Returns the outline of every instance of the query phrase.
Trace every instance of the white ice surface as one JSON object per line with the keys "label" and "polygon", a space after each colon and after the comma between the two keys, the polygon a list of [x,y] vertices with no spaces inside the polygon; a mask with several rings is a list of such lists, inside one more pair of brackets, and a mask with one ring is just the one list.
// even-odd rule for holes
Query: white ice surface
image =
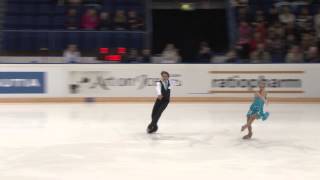
{"label": "white ice surface", "polygon": [[245,115],[248,109],[249,104],[170,104],[168,108],[164,113],[159,124],[159,133],[152,135],[146,135],[145,129],[150,120],[150,114],[153,104],[129,104],[40,104],[0,105],[0,180],[216,180],[320,180],[320,105],[290,104],[270,104],[271,117],[265,122],[259,121],[254,122],[254,136],[252,140],[242,140],[243,133],[240,133],[240,127],[245,121]]}

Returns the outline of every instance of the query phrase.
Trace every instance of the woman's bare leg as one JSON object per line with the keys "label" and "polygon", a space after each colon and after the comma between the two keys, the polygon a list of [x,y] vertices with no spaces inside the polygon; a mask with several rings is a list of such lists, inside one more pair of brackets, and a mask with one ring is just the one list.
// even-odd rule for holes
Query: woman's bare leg
{"label": "woman's bare leg", "polygon": [[251,138],[253,133],[252,132],[252,124],[256,118],[255,116],[248,118],[247,120],[247,124],[245,125],[247,129],[248,127],[248,134],[242,138],[245,139],[250,139]]}
{"label": "woman's bare leg", "polygon": [[241,131],[243,131],[248,128],[248,122],[250,121],[251,117],[250,115],[248,118],[247,116],[247,123],[241,127]]}

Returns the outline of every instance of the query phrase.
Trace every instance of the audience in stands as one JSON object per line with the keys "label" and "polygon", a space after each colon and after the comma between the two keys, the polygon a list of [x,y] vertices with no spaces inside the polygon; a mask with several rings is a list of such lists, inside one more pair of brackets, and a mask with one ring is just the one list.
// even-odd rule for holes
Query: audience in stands
{"label": "audience in stands", "polygon": [[279,19],[281,23],[285,25],[286,24],[290,24],[295,22],[295,15],[293,14],[288,6],[285,6],[279,16]]}
{"label": "audience in stands", "polygon": [[236,49],[231,49],[226,53],[225,58],[226,56],[225,63],[236,63],[238,62],[238,58]]}
{"label": "audience in stands", "polygon": [[307,54],[306,55],[306,61],[312,63],[318,63],[320,62],[319,49],[319,48],[315,46],[311,46],[308,50]]}
{"label": "audience in stands", "polygon": [[142,30],[144,25],[144,24],[141,18],[139,17],[138,16],[136,11],[132,10],[131,9],[128,13],[128,29],[131,30]]}
{"label": "audience in stands", "polygon": [[74,44],[70,44],[64,52],[63,56],[66,63],[79,63],[81,58],[81,54],[78,49],[77,47],[78,46]]}
{"label": "audience in stands", "polygon": [[314,26],[316,34],[318,39],[320,39],[320,8],[319,8],[316,15],[315,14],[314,21]]}
{"label": "audience in stands", "polygon": [[[281,38],[280,38],[279,34],[270,34],[268,39],[267,40],[265,44],[267,48],[267,50],[270,54],[274,62],[279,62],[277,63],[283,62],[285,51],[285,41]],[[291,43],[290,44],[291,46]]]}
{"label": "audience in stands", "polygon": [[128,54],[126,58],[125,56],[125,62],[130,63],[138,63],[140,60],[140,58],[138,50],[134,48],[130,48],[132,49],[129,49],[129,53]]}
{"label": "audience in stands", "polygon": [[239,55],[241,59],[249,59],[250,49],[250,42],[252,33],[252,29],[246,21],[242,21],[240,24],[239,29],[239,36],[238,47]]}
{"label": "audience in stands", "polygon": [[168,43],[162,53],[162,63],[177,63],[181,61],[181,58],[179,54],[178,50],[175,46],[174,44],[169,43],[169,45]]}
{"label": "audience in stands", "polygon": [[275,24],[273,23],[278,22],[279,13],[278,8],[274,5],[270,8],[269,12],[268,17],[267,19],[270,24]]}
{"label": "audience in stands", "polygon": [[139,49],[134,48],[130,48],[128,54],[122,54],[122,58],[123,58],[122,62],[125,63],[150,63],[152,57],[151,50],[149,49],[142,49],[141,53],[140,54]]}
{"label": "audience in stands", "polygon": [[[250,62],[260,63],[271,62],[287,62],[291,63],[312,62],[319,62],[320,34],[320,9],[315,11],[317,1],[301,1],[296,0],[286,1],[273,1],[275,2],[257,1],[252,2],[249,0],[233,0],[233,5],[237,11],[236,19],[238,23],[238,30],[237,53],[242,62],[246,62],[250,55]],[[268,9],[265,7],[271,7]],[[231,52],[229,56],[233,54]]]}
{"label": "audience in stands", "polygon": [[77,8],[70,8],[67,13],[65,20],[65,25],[66,29],[73,30],[81,28],[87,30],[100,30],[104,31],[111,30],[128,30],[137,31],[144,30],[145,26],[143,18],[138,16],[137,12],[132,10],[128,11],[128,17],[126,16],[126,12],[122,10],[117,10],[113,17],[112,17],[110,13],[106,11],[102,11],[99,16],[98,13],[94,8],[87,9],[81,19],[81,22],[79,22],[79,16]]}
{"label": "audience in stands", "polygon": [[303,55],[303,54],[299,46],[298,45],[294,45],[289,51],[286,57],[286,62],[289,63],[302,63],[304,58]]}
{"label": "audience in stands", "polygon": [[67,2],[66,3],[70,6],[75,6],[73,7],[80,6],[82,4],[82,0],[67,0]]}
{"label": "audience in stands", "polygon": [[114,27],[114,29],[117,30],[126,30],[127,28],[127,17],[124,10],[117,10],[114,17],[114,23],[113,21]]}
{"label": "audience in stands", "polygon": [[248,4],[248,0],[231,0],[232,5],[235,6],[246,6]]}
{"label": "audience in stands", "polygon": [[145,24],[144,17],[139,15],[137,11],[133,10],[125,11],[121,9],[116,10],[115,13],[110,13],[102,8],[103,0],[54,0],[59,5],[67,5],[68,9],[65,19],[65,28],[69,30],[74,30],[80,28],[86,30],[100,30],[104,31],[113,30],[126,30],[139,31],[145,29]]}
{"label": "audience in stands", "polygon": [[207,63],[211,62],[211,60],[213,56],[213,54],[211,48],[210,48],[208,43],[206,42],[201,42],[200,44],[200,48],[198,53],[197,62],[202,63]]}
{"label": "audience in stands", "polygon": [[250,16],[248,11],[248,7],[240,7],[238,11],[238,13],[237,17],[239,22],[244,21],[248,22],[250,20]]}
{"label": "audience in stands", "polygon": [[66,29],[71,30],[73,30],[78,29],[80,24],[79,19],[77,12],[77,10],[75,9],[69,9],[67,13],[66,19],[65,21],[65,25]]}
{"label": "audience in stands", "polygon": [[309,32],[311,31],[313,27],[312,26],[313,17],[311,16],[308,8],[307,7],[303,7],[301,10],[300,14],[297,16],[296,20],[297,28],[302,32]]}
{"label": "audience in stands", "polygon": [[253,37],[250,42],[250,50],[251,52],[256,50],[257,49],[257,45],[260,44],[264,44],[265,42],[265,37],[262,37],[261,33],[259,32],[255,32]]}
{"label": "audience in stands", "polygon": [[99,29],[102,30],[111,30],[112,28],[112,21],[109,13],[107,12],[101,12],[100,17]]}
{"label": "audience in stands", "polygon": [[97,29],[98,23],[99,23],[99,19],[97,15],[97,13],[95,9],[88,9],[82,17],[81,27],[86,30],[93,30]]}
{"label": "audience in stands", "polygon": [[265,49],[265,47],[264,43],[261,43],[257,45],[257,49],[251,53],[250,57],[251,61],[251,63],[270,63],[271,61],[271,56],[269,52]]}
{"label": "audience in stands", "polygon": [[152,57],[151,50],[149,49],[143,49],[142,52],[141,58],[140,62],[143,63],[149,63],[150,62]]}

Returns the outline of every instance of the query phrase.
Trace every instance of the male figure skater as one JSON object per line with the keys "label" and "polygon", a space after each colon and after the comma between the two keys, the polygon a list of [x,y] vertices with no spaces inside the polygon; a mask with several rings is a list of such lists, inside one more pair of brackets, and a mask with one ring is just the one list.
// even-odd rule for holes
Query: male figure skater
{"label": "male figure skater", "polygon": [[157,124],[160,118],[162,113],[166,108],[170,101],[171,84],[169,78],[169,73],[165,71],[162,71],[161,74],[161,80],[157,82],[156,87],[157,94],[158,96],[155,102],[152,112],[152,120],[150,124],[148,126],[147,131],[149,134],[154,133],[158,130],[158,126]]}

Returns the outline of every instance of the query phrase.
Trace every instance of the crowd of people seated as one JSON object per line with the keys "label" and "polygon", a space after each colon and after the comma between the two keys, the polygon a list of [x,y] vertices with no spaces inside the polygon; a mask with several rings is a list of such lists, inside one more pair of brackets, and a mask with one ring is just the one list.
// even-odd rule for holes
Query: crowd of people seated
{"label": "crowd of people seated", "polygon": [[[61,5],[65,5],[68,7],[66,15],[65,28],[71,30],[81,29],[88,30],[131,30],[133,31],[144,30],[145,26],[144,18],[136,11],[132,9],[126,11],[122,9],[118,9],[113,12],[108,12],[110,11],[104,9],[101,5],[102,1],[96,0],[69,0],[57,3]],[[83,6],[86,8],[83,11]]]}
{"label": "crowd of people seated", "polygon": [[231,62],[237,59],[232,57],[237,55],[243,62],[250,63],[298,63],[309,62],[311,63],[320,62],[320,55],[319,51],[320,47],[320,6],[317,5],[317,1],[309,0],[292,0],[288,1],[266,0],[257,1],[249,0],[234,0],[232,4],[236,12],[235,15],[236,17],[238,38],[235,47],[227,54],[232,55]]}

